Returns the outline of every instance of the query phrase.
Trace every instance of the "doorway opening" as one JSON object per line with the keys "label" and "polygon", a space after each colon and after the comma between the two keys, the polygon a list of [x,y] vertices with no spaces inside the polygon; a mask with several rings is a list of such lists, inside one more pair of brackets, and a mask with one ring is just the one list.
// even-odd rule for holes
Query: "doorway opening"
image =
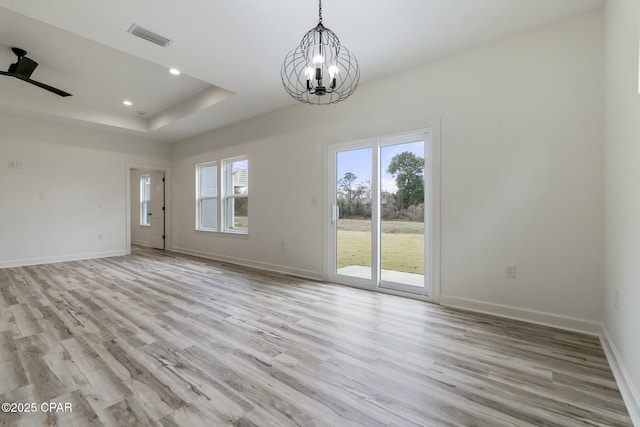
{"label": "doorway opening", "polygon": [[129,172],[129,191],[128,228],[129,232],[128,247],[129,253],[131,244],[135,244],[148,247],[165,250],[166,246],[166,204],[165,171],[146,168],[130,167]]}

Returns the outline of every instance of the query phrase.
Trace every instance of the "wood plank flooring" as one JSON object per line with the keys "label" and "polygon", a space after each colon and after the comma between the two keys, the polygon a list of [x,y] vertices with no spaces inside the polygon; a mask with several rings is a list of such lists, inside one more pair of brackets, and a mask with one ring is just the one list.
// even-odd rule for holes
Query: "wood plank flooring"
{"label": "wood plank flooring", "polygon": [[0,426],[11,426],[438,426],[631,426],[631,422],[597,337],[453,310],[410,299],[242,269],[205,260],[135,247],[132,256],[5,269],[0,270],[0,403],[36,404],[29,413],[0,412]]}

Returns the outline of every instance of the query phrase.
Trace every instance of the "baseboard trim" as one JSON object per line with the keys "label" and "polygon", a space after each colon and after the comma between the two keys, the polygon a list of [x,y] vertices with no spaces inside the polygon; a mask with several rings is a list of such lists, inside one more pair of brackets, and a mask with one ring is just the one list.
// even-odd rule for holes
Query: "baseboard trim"
{"label": "baseboard trim", "polygon": [[539,311],[492,303],[450,296],[441,295],[440,304],[444,306],[497,316],[547,326],[583,333],[596,336],[600,336],[602,328],[600,323],[588,320]]}
{"label": "baseboard trim", "polygon": [[0,262],[0,268],[8,268],[28,266],[74,261],[121,256],[127,255],[125,250],[118,250],[116,251],[108,251],[82,254],[66,255],[54,257],[38,258],[23,259],[4,261]]}
{"label": "baseboard trim", "polygon": [[322,273],[309,270],[301,269],[275,264],[261,262],[252,260],[213,253],[199,251],[173,246],[168,250],[174,252],[194,256],[207,259],[219,261],[241,266],[253,268],[265,271],[289,275],[312,280],[321,281],[323,277]]}
{"label": "baseboard trim", "polygon": [[605,326],[602,326],[602,332],[600,335],[600,340],[606,356],[615,378],[617,384],[622,396],[634,426],[640,427],[640,394],[634,385],[631,379],[614,342]]}

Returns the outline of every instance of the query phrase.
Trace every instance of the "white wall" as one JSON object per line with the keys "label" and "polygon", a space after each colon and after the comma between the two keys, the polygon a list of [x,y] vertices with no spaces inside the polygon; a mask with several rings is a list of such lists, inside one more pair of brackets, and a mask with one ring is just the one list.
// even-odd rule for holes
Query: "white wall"
{"label": "white wall", "polygon": [[[607,338],[617,356],[618,367],[627,384],[629,395],[626,403],[633,416],[636,425],[640,426],[640,241],[640,97],[638,93],[638,59],[640,28],[640,7],[638,2],[633,0],[617,0],[607,2],[605,18],[605,39],[606,43],[605,78],[606,97],[605,110],[605,237],[604,322]],[[619,293],[617,309],[615,305],[615,291]],[[626,385],[620,380],[621,388]]]}
{"label": "white wall", "polygon": [[[602,12],[597,11],[494,42],[372,82],[364,83],[348,101],[327,107],[298,105],[172,145],[172,159],[174,206],[173,249],[316,277],[324,276],[326,220],[326,144],[420,128],[441,122],[442,227],[441,231],[442,303],[460,306],[595,332],[602,315],[603,213],[602,159],[603,47]],[[248,239],[226,238],[194,231],[194,171],[195,163],[248,153],[250,160],[250,234]],[[504,264],[517,264],[518,278],[513,280],[504,279]],[[280,241],[286,242],[286,250],[280,250]]]}
{"label": "white wall", "polygon": [[[173,148],[174,156],[172,167],[173,218],[172,223],[172,249],[192,254],[208,256],[263,268],[316,278],[322,277],[323,242],[323,226],[321,204],[323,192],[323,150],[319,143],[307,145],[298,143],[305,135],[299,134],[295,137],[266,138],[215,150],[208,149],[202,154],[189,153],[191,144],[183,144]],[[249,224],[250,232],[248,236],[221,236],[212,232],[195,231],[195,164],[228,158],[249,154]],[[217,132],[222,141],[229,142],[232,137],[228,133],[240,127]],[[285,250],[280,250],[281,242],[285,242]],[[202,137],[203,142],[210,137]]]}
{"label": "white wall", "polygon": [[[126,250],[126,177],[129,164],[169,165],[169,147],[129,136],[54,124],[44,121],[33,121],[0,114],[0,267],[124,254]],[[20,161],[21,169],[8,169],[8,161]],[[98,233],[102,234],[102,240],[98,240]]]}

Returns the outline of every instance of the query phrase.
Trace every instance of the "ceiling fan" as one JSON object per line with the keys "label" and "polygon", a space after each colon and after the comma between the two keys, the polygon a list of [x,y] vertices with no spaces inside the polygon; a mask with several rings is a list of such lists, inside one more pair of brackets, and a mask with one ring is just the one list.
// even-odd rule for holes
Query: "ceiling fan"
{"label": "ceiling fan", "polygon": [[15,77],[26,82],[37,86],[51,92],[63,97],[71,96],[71,94],[43,83],[30,79],[31,75],[38,65],[38,63],[25,56],[27,52],[25,50],[15,47],[10,48],[18,58],[16,63],[10,64],[8,71],[0,71],[0,75],[5,75]]}

